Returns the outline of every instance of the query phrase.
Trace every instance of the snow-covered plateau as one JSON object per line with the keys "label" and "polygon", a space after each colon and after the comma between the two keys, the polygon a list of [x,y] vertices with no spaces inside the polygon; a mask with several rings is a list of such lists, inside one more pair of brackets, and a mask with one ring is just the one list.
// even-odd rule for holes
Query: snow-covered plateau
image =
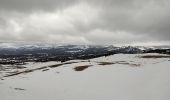
{"label": "snow-covered plateau", "polygon": [[29,62],[25,65],[20,65],[25,68],[20,68],[19,65],[13,68],[7,65],[1,65],[0,78],[0,99],[3,100],[170,100],[170,56],[165,54],[149,53],[144,54],[117,54],[104,57],[95,58],[87,60],[72,60],[64,62]]}

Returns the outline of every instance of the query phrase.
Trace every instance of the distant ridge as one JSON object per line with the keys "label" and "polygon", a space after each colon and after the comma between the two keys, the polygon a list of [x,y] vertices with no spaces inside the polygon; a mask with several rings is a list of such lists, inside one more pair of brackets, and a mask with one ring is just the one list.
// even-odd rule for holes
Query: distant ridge
{"label": "distant ridge", "polygon": [[107,56],[121,53],[124,54],[130,54],[149,53],[153,53],[170,54],[170,46],[156,46],[152,47],[132,46],[128,46],[116,47],[111,45],[109,46],[104,46],[96,45],[98,46],[92,45],[64,45],[48,44],[34,43],[36,44],[22,43],[0,43],[0,64],[23,64],[27,62],[39,62],[56,61],[60,61],[62,62],[75,59],[89,59],[103,56]]}

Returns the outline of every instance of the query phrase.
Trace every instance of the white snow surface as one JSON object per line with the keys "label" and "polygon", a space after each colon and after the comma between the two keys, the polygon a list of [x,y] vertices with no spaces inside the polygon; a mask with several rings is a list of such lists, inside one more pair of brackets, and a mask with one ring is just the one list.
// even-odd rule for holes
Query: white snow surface
{"label": "white snow surface", "polygon": [[[151,59],[144,58],[140,58],[143,54],[118,54],[106,57],[102,57],[89,60],[79,60],[67,61],[70,62],[76,62],[78,63],[68,64],[53,68],[49,68],[49,70],[45,71],[39,70],[32,72],[9,77],[4,77],[0,74],[3,80],[0,80],[0,100],[170,100],[170,58],[149,58]],[[59,62],[49,62],[47,63],[30,63],[27,65],[28,69],[51,65],[61,63]],[[86,65],[93,65],[85,70],[80,71],[76,71],[73,69],[77,66],[83,66]],[[115,64],[108,65],[98,65],[102,62],[111,62]],[[149,53],[144,55],[150,55]],[[159,55],[158,53],[153,55]],[[115,63],[119,61],[121,63]],[[133,66],[136,64],[138,66]]]}

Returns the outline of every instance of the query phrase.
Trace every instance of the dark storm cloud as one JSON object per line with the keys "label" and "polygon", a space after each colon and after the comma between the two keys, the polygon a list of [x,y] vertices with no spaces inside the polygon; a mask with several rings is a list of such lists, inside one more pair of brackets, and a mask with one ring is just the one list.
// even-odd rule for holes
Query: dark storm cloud
{"label": "dark storm cloud", "polygon": [[[46,41],[57,42],[80,43],[89,43],[102,44],[125,43],[137,42],[154,41],[165,41],[170,40],[170,9],[170,0],[0,0],[0,39],[12,40],[35,41]],[[9,36],[8,38],[6,34]]]}
{"label": "dark storm cloud", "polygon": [[[170,40],[170,19],[169,21],[170,15],[170,1],[166,0],[125,0],[127,1],[119,0],[105,0],[107,1],[101,0],[95,0],[98,7],[101,8],[102,8],[101,15],[99,22],[101,22],[97,25],[99,25],[100,29],[104,29],[112,31],[124,31],[132,33],[136,35],[141,34],[145,34],[154,38],[161,39],[165,39]],[[92,0],[94,4],[95,5],[94,1]]]}

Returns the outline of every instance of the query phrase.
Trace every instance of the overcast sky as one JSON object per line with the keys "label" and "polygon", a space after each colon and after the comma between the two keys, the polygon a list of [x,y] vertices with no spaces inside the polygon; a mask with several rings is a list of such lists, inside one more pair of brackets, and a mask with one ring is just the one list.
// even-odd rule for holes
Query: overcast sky
{"label": "overcast sky", "polygon": [[25,41],[48,42],[58,43],[81,44],[113,44],[147,42],[157,42],[161,41],[165,42],[170,40],[170,0],[0,0],[0,41]]}

